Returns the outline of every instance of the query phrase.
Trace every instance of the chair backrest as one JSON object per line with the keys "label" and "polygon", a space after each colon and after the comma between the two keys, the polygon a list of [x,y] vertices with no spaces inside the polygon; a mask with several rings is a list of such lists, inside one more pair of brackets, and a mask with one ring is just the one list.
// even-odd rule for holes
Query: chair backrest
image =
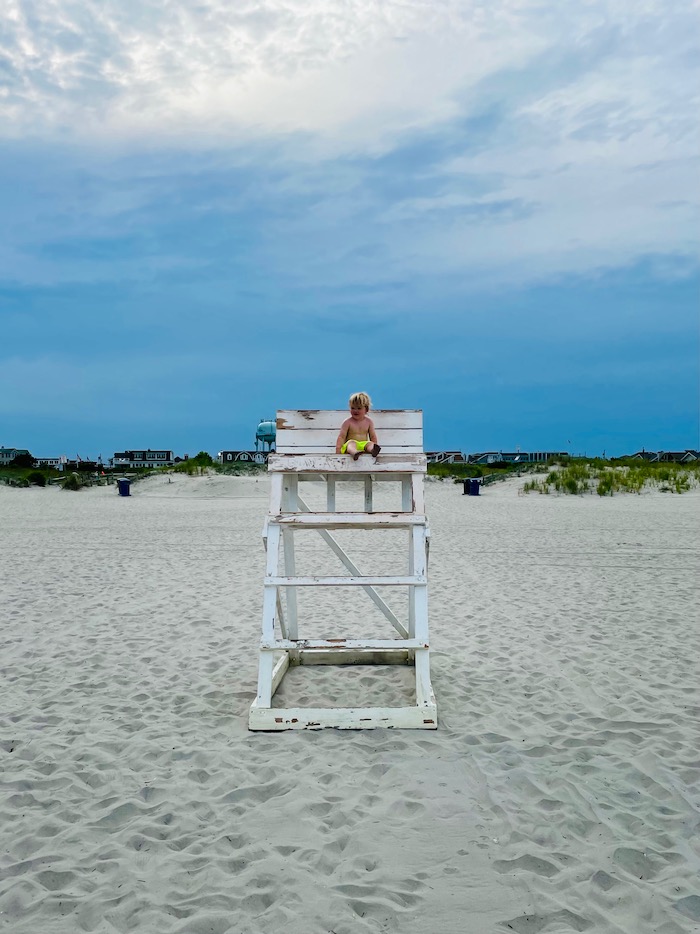
{"label": "chair backrest", "polygon": [[[276,450],[278,454],[324,454],[335,453],[336,440],[342,423],[349,415],[348,410],[283,410],[277,412],[276,429]],[[382,453],[403,454],[423,453],[423,415],[421,410],[372,410],[369,414],[374,424]]]}

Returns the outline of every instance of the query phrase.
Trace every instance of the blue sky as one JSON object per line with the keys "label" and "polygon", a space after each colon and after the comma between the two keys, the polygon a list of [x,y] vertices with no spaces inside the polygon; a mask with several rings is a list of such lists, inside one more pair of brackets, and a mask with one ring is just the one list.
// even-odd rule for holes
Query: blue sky
{"label": "blue sky", "polygon": [[279,408],[342,408],[350,391],[368,390],[378,407],[424,408],[427,447],[471,451],[545,448],[592,454],[698,447],[698,15],[691,2],[548,4],[527,0],[481,2],[250,0],[234,7],[220,0],[100,3],[8,0],[0,24],[0,445],[29,447],[35,455],[109,456],[119,449],[147,446],[190,453],[252,447],[256,423]]}

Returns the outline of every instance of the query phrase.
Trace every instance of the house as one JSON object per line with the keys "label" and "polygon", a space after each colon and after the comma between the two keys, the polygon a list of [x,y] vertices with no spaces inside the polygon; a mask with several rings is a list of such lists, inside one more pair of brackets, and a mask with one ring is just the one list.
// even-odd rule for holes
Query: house
{"label": "house", "polygon": [[9,448],[0,447],[0,466],[7,466],[17,457],[22,455],[31,456],[30,452],[26,449]]}
{"label": "house", "polygon": [[460,451],[438,451],[436,452],[426,452],[427,463],[466,463],[466,458]]}
{"label": "house", "polygon": [[67,459],[65,455],[58,457],[38,457],[36,460],[37,467],[46,467],[61,471],[64,469],[64,465],[67,463]]}
{"label": "house", "polygon": [[102,470],[104,466],[100,460],[95,461],[79,458],[74,460],[66,459],[63,463],[62,471],[66,472],[98,472]]}
{"label": "house", "polygon": [[217,457],[219,464],[244,463],[252,463],[263,464],[267,463],[269,452],[251,451],[219,451]]}
{"label": "house", "polygon": [[570,457],[567,452],[542,451],[536,452],[487,452],[469,455],[468,460],[468,464],[483,464],[506,463],[514,464],[541,463],[554,459],[560,459]]}
{"label": "house", "polygon": [[161,450],[142,449],[138,450],[129,450],[121,452],[115,452],[111,459],[111,463],[114,467],[129,468],[151,468],[167,466],[173,466],[175,463],[172,450]]}
{"label": "house", "polygon": [[650,463],[670,462],[681,463],[688,463],[696,461],[700,459],[700,452],[692,449],[687,449],[683,451],[673,451],[669,452],[661,451],[657,452],[639,451],[634,454],[629,456],[629,459],[644,460]]}
{"label": "house", "polygon": [[658,452],[657,458],[659,462],[689,463],[698,460],[699,455],[698,452],[690,449],[681,451]]}

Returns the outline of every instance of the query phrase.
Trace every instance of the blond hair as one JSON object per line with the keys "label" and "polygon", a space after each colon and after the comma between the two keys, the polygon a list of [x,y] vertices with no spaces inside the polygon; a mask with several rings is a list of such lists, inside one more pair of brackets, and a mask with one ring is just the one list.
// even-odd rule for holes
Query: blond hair
{"label": "blond hair", "polygon": [[366,392],[356,392],[351,395],[349,399],[349,408],[364,408],[369,411],[371,404],[371,398]]}

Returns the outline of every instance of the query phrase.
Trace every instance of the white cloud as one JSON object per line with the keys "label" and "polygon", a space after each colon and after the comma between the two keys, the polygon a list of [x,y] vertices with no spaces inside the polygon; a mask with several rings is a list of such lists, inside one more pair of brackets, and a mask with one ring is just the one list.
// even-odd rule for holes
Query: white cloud
{"label": "white cloud", "polygon": [[[159,0],[106,0],[89,6],[80,0],[6,0],[0,39],[0,74],[6,77],[0,96],[0,135],[125,149],[183,147],[226,153],[256,141],[278,141],[287,176],[278,182],[280,193],[318,191],[318,204],[304,216],[270,224],[267,259],[278,274],[296,277],[300,268],[324,282],[380,281],[403,275],[463,271],[489,280],[517,282],[632,263],[641,256],[668,253],[693,254],[697,237],[696,207],[697,11],[693,1],[609,0],[544,5],[538,0],[301,0]],[[367,164],[332,168],[336,157],[364,159],[380,156],[426,134],[457,142],[422,172],[435,183],[433,192],[384,197],[365,190]],[[459,124],[491,109],[501,116],[481,134],[459,135]],[[88,211],[92,234],[110,224],[111,210],[95,202]],[[7,246],[13,269],[21,269],[21,250]],[[474,179],[489,179],[486,193],[473,193]],[[314,259],[301,263],[305,241]],[[368,257],[349,264],[348,254]]]}
{"label": "white cloud", "polygon": [[442,0],[437,4],[428,0],[251,0],[233,4],[219,0],[166,0],[150,5],[137,0],[106,0],[89,6],[78,0],[6,0],[0,50],[7,78],[0,109],[5,134],[56,132],[80,135],[180,133],[227,134],[307,131],[332,140],[340,136],[347,145],[377,145],[377,138],[399,128],[444,119],[454,113],[466,90],[504,68],[520,68],[549,49],[588,42],[602,23],[622,34],[631,25],[673,20],[662,5],[644,7],[603,0],[548,9],[533,0]]}

